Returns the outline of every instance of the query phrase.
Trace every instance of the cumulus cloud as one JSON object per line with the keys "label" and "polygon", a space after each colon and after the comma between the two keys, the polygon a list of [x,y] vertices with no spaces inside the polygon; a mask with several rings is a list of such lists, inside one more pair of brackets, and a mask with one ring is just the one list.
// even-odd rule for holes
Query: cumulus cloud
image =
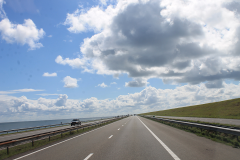
{"label": "cumulus cloud", "polygon": [[127,87],[144,87],[148,84],[147,80],[140,78],[136,78],[134,81],[126,82],[125,85]]}
{"label": "cumulus cloud", "polygon": [[8,43],[18,43],[22,45],[26,45],[25,44],[29,45],[30,48],[28,49],[32,50],[43,47],[43,45],[42,44],[38,42],[45,34],[44,30],[41,28],[42,29],[37,29],[36,25],[34,23],[31,19],[25,19],[23,24],[14,24],[7,18],[6,18],[0,21],[0,30],[3,41],[4,40]]}
{"label": "cumulus cloud", "polygon": [[224,87],[223,84],[222,80],[217,80],[215,81],[211,81],[206,83],[205,86],[208,88],[223,88]]}
{"label": "cumulus cloud", "polygon": [[112,82],[111,85],[116,85],[117,83],[116,82]]}
{"label": "cumulus cloud", "polygon": [[57,73],[53,72],[55,73],[50,73],[46,72],[42,75],[45,77],[56,77],[57,75]]}
{"label": "cumulus cloud", "polygon": [[79,81],[75,78],[73,78],[69,76],[66,76],[63,80],[64,84],[65,83],[64,87],[69,88],[74,88],[78,87],[77,81]]}
{"label": "cumulus cloud", "polygon": [[67,101],[68,96],[66,94],[62,95],[60,94],[58,99],[56,100],[55,105],[58,106],[65,106]]}
{"label": "cumulus cloud", "polygon": [[[240,80],[240,60],[239,56],[240,52],[240,24],[238,6],[240,2],[232,0],[228,1],[218,0],[210,1],[206,0],[202,1],[197,1],[191,0],[187,2],[183,0],[174,0],[130,1],[119,0],[116,5],[109,5],[105,7],[95,6],[87,10],[76,10],[73,14],[68,13],[65,25],[69,26],[68,30],[73,33],[79,33],[89,31],[94,31],[95,33],[91,38],[85,38],[80,48],[82,54],[82,58],[75,59],[82,62],[80,66],[85,66],[83,60],[88,60],[88,64],[84,71],[94,71],[99,74],[113,75],[115,78],[121,74],[128,74],[128,76],[133,78],[133,81],[126,83],[126,86],[145,86],[146,82],[140,83],[139,79],[161,78],[166,83],[181,83],[198,84],[202,82],[212,83],[226,79]],[[72,66],[70,62],[65,64]],[[215,85],[220,87],[222,85]]]}
{"label": "cumulus cloud", "polygon": [[35,100],[31,100],[24,96],[20,97],[16,97],[5,95],[0,95],[0,110],[1,108],[0,117],[0,121],[5,121],[14,120],[11,118],[15,117],[23,120],[27,120],[39,118],[46,119],[46,117],[50,116],[53,118],[61,118],[65,117],[68,118],[84,116],[99,116],[100,112],[104,116],[106,116],[133,113],[141,113],[167,109],[213,102],[236,98],[240,98],[240,84],[226,84],[224,81],[223,84],[224,88],[207,88],[204,83],[197,85],[185,85],[177,87],[174,89],[157,89],[148,85],[144,90],[132,94],[124,95],[120,95],[114,99],[110,100],[108,99],[104,99],[100,100],[94,97],[82,100],[71,99],[70,100],[66,94],[59,95],[58,99],[48,99],[40,97],[39,99]]}
{"label": "cumulus cloud", "polygon": [[89,66],[88,61],[88,59],[86,58],[79,58],[71,59],[67,58],[63,59],[62,56],[59,55],[55,60],[56,63],[64,65],[68,65],[72,67],[73,69],[78,68],[86,69],[84,70],[89,72],[91,71],[87,69],[88,64]]}
{"label": "cumulus cloud", "polygon": [[109,87],[104,83],[104,82],[103,83],[96,85],[103,88]]}

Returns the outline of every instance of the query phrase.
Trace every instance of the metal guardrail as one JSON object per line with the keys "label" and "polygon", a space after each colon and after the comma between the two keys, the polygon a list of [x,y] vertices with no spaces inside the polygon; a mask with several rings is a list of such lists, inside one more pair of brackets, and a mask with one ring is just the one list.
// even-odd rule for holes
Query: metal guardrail
{"label": "metal guardrail", "polygon": [[164,121],[168,122],[175,123],[182,125],[191,126],[189,127],[194,127],[207,130],[210,131],[219,132],[227,134],[229,134],[237,136],[237,140],[239,141],[238,136],[240,136],[240,130],[238,129],[227,128],[215,126],[203,124],[194,123],[190,122],[181,121],[168,119],[153,117],[147,116],[142,116],[145,117],[153,119],[160,121]]}
{"label": "metal guardrail", "polygon": [[[17,132],[31,130],[45,128],[47,128],[59,126],[68,125],[72,123],[62,123],[60,124],[56,124],[48,125],[38,126],[34,127],[22,128],[17,129],[7,130],[0,131],[0,135],[6,133],[8,134],[9,133]],[[82,122],[86,122],[84,123],[88,122],[92,122],[90,121],[80,121]],[[91,120],[94,121],[98,121],[96,120]]]}
{"label": "metal guardrail", "polygon": [[18,145],[19,144],[28,141],[32,141],[32,146],[34,146],[34,141],[37,140],[44,138],[49,137],[49,141],[50,141],[50,137],[56,135],[61,134],[62,137],[62,133],[74,131],[73,130],[83,129],[87,127],[87,128],[92,126],[101,125],[99,124],[110,122],[119,119],[123,118],[125,117],[120,117],[118,118],[114,118],[106,120],[99,121],[86,124],[81,125],[68,128],[64,129],[57,130],[43,133],[29,136],[19,138],[5,141],[0,142],[0,147],[3,148],[7,148],[7,152],[9,155],[9,147]]}
{"label": "metal guardrail", "polygon": [[10,130],[6,130],[0,131],[0,135],[1,134],[8,133],[6,134],[10,133],[22,131],[32,130],[37,129],[46,128],[58,126],[68,125],[71,123],[64,123],[60,124],[49,125],[39,126],[26,128],[14,129]]}

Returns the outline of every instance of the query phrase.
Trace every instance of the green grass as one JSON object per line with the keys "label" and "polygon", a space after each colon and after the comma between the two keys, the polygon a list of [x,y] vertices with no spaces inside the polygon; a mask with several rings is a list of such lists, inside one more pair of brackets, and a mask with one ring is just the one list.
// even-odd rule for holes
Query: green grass
{"label": "green grass", "polygon": [[217,102],[204,104],[191,106],[184,107],[166,110],[160,111],[151,112],[140,114],[143,115],[147,115],[166,116],[187,117],[194,117],[213,118],[217,118],[236,119],[240,119],[240,98],[236,98],[238,99],[234,99],[223,101]]}
{"label": "green grass", "polygon": [[102,124],[99,126],[94,126],[87,128],[83,129],[79,129],[74,131],[63,133],[62,136],[60,135],[51,136],[50,140],[50,142],[48,138],[41,140],[34,141],[34,146],[32,146],[32,142],[28,143],[20,145],[19,145],[9,148],[9,156],[7,153],[7,149],[0,150],[0,160],[10,157],[14,155],[16,155],[24,152],[38,148],[42,146],[51,144],[55,142],[63,140],[67,138],[69,138],[75,135],[82,134],[84,132],[88,132],[86,131],[92,130],[99,127],[112,123],[119,120],[116,120],[114,121]]}
{"label": "green grass", "polygon": [[153,119],[145,117],[143,117],[166,125],[168,125],[175,128],[183,130],[188,132],[193,133],[199,136],[207,138],[217,142],[225,144],[231,146],[235,148],[240,148],[240,142],[238,141],[236,136],[233,136],[231,135],[218,132],[209,131],[205,130],[201,130],[201,129],[195,127],[191,127],[174,123],[164,121],[160,121]]}

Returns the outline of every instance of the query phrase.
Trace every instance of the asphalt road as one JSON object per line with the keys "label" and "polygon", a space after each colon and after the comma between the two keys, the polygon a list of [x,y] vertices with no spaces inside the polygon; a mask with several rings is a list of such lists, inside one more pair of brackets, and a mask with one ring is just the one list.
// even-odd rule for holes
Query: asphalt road
{"label": "asphalt road", "polygon": [[235,160],[240,158],[240,150],[210,140],[202,137],[199,137],[193,134],[147,119],[135,116],[132,116],[91,131],[54,144],[49,145],[36,150],[9,158],[9,159],[34,160],[43,160],[41,159],[50,160],[99,160],[227,160]]}
{"label": "asphalt road", "polygon": [[[66,125],[68,126],[63,126],[50,128],[37,130],[25,132],[19,133],[15,133],[7,135],[4,135],[0,136],[0,142],[6,141],[8,140],[15,139],[23,137],[30,136],[34,135],[48,132],[53,131],[57,131],[55,130],[70,128],[75,126]],[[92,123],[94,122],[89,122],[87,123],[81,123],[84,124]],[[99,121],[94,121],[97,122]]]}
{"label": "asphalt road", "polygon": [[157,116],[156,117],[166,118],[177,119],[188,120],[199,121],[206,122],[215,123],[226,124],[239,125],[240,127],[240,119],[229,119],[213,118],[206,118],[190,117],[181,117],[165,116]]}

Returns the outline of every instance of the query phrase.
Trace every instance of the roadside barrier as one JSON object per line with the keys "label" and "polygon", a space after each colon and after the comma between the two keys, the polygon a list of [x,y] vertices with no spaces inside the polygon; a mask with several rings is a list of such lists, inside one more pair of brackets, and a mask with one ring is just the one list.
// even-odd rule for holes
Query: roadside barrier
{"label": "roadside barrier", "polygon": [[34,146],[34,141],[45,138],[49,138],[49,142],[51,140],[51,136],[52,136],[56,135],[61,134],[61,135],[66,132],[70,132],[75,130],[87,128],[94,126],[98,126],[103,124],[106,123],[123,118],[126,116],[121,116],[123,117],[114,118],[106,120],[99,121],[86,124],[81,125],[68,128],[64,129],[57,130],[43,133],[30,136],[23,137],[15,139],[4,141],[0,142],[0,148],[6,148],[7,150],[7,154],[9,154],[9,147],[15,146],[24,142],[28,142],[26,141],[32,142],[32,146]]}
{"label": "roadside barrier", "polygon": [[[69,125],[72,123],[60,123],[62,124],[57,124],[47,125],[39,126],[26,128],[14,129],[10,130],[6,130],[0,131],[0,134],[8,133],[6,134],[11,133],[23,131],[34,130],[36,129],[47,128],[60,126]],[[89,121],[80,121],[83,122],[91,122]]]}
{"label": "roadside barrier", "polygon": [[148,116],[141,116],[144,117],[152,119],[159,121],[163,121],[167,122],[174,123],[187,126],[199,128],[202,130],[200,131],[205,130],[210,131],[223,133],[232,135],[236,136],[238,141],[239,141],[238,135],[239,137],[240,135],[240,130],[238,129],[228,128],[216,126],[203,124],[188,122],[176,120],[167,119],[154,117]]}
{"label": "roadside barrier", "polygon": [[6,134],[11,133],[17,132],[24,131],[25,131],[37,129],[46,128],[54,127],[59,126],[68,125],[71,123],[63,123],[59,124],[49,125],[39,126],[26,128],[14,129],[10,130],[6,130],[0,131],[0,134],[8,133]]}

